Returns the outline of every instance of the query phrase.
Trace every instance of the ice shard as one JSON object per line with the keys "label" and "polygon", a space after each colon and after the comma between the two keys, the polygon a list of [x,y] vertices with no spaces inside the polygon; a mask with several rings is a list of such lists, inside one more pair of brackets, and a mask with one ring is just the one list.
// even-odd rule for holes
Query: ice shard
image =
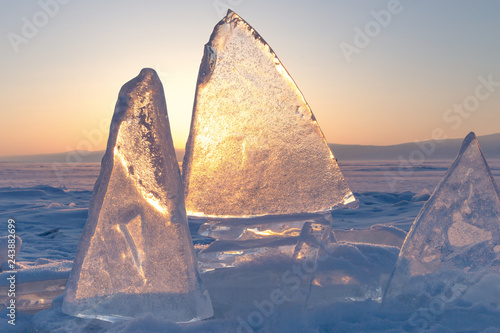
{"label": "ice shard", "polygon": [[80,317],[95,318],[111,321],[141,316],[148,314],[176,322],[186,322],[211,317],[213,313],[210,299],[199,278],[196,258],[187,222],[182,183],[171,136],[163,88],[155,70],[143,69],[138,76],[124,85],[120,91],[112,121],[106,153],[103,158],[100,175],[95,185],[90,204],[88,218],[78,245],[77,254],[67,286],[62,309],[64,313]]}
{"label": "ice shard", "polygon": [[355,205],[356,201],[346,182],[309,106],[295,83],[271,48],[250,25],[232,11],[217,24],[205,49],[198,78],[192,122],[183,165],[187,215],[237,217],[316,212],[344,205]]}
{"label": "ice shard", "polygon": [[[303,270],[301,276],[301,283],[290,288],[285,283],[283,291],[287,298],[302,306],[306,306],[311,290],[311,284],[314,278],[318,265],[317,261],[320,254],[324,254],[329,242],[336,243],[330,223],[325,224],[308,222],[303,226],[301,233],[292,257],[292,266],[295,266],[295,269]],[[331,214],[329,218],[331,221]]]}
{"label": "ice shard", "polygon": [[399,248],[377,244],[352,243],[338,240],[335,242],[329,241],[317,259],[317,265],[311,285],[306,307],[311,308],[344,302],[372,300],[378,302],[382,301],[383,288],[386,284],[398,257]]}
{"label": "ice shard", "polygon": [[[392,278],[387,288],[384,304],[398,302],[411,308],[428,307],[437,301],[450,303],[460,297],[472,302],[481,290],[494,301],[489,302],[483,297],[481,301],[490,305],[498,304],[500,285],[500,201],[497,187],[474,133],[470,133],[465,139],[456,159],[415,220],[402,247]],[[489,292],[484,292],[487,285]]]}

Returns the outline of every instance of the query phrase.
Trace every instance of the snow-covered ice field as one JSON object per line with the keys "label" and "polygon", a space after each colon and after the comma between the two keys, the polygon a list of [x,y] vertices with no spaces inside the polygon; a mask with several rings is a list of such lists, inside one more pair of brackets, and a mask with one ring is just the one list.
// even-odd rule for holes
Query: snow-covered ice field
{"label": "snow-covered ice field", "polygon": [[[424,328],[434,332],[500,332],[500,315],[492,314],[486,305],[462,304],[461,308],[444,308],[437,314],[426,308],[420,313],[407,313],[392,309],[381,308],[379,303],[371,300],[338,302],[332,305],[303,310],[284,305],[279,308],[248,308],[247,312],[236,313],[230,318],[224,315],[216,302],[232,297],[218,297],[214,292],[224,293],[224,284],[211,291],[212,282],[207,283],[214,303],[215,319],[189,324],[177,325],[149,317],[113,324],[96,320],[78,319],[63,315],[57,309],[63,299],[56,296],[62,294],[76,252],[78,240],[87,217],[87,211],[92,189],[100,169],[100,163],[67,164],[24,164],[0,163],[0,236],[7,236],[7,219],[16,220],[16,233],[23,241],[17,260],[18,264],[17,284],[18,304],[32,304],[30,312],[17,311],[15,328],[7,323],[7,308],[0,311],[0,332],[34,331],[34,326],[40,331],[97,332],[101,331],[156,332],[250,332],[249,329],[262,326],[261,332],[383,332],[420,331]],[[347,182],[360,202],[359,209],[339,209],[332,214],[338,242],[345,244],[358,244],[355,252],[361,262],[356,264],[357,274],[376,275],[391,271],[397,257],[397,249],[405,235],[394,230],[387,232],[381,226],[370,230],[373,225],[394,226],[407,232],[423,205],[453,161],[431,161],[411,168],[397,161],[341,161],[340,166]],[[190,229],[196,250],[204,248],[212,239],[197,235],[200,224],[190,220]],[[5,301],[8,284],[7,273],[0,273],[0,300]],[[496,180],[500,183],[500,160],[487,160]],[[54,310],[40,311],[55,297]],[[47,299],[46,303],[33,304],[34,299]],[[346,259],[354,258],[352,252],[345,252]],[[262,299],[253,299],[259,304],[265,304]],[[242,281],[235,278],[233,282]]]}

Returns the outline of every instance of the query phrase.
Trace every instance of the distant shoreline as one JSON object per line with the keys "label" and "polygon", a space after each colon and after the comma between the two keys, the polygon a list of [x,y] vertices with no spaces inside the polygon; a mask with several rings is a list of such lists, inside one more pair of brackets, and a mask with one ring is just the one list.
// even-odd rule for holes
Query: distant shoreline
{"label": "distant shoreline", "polygon": [[[432,141],[425,141],[385,146],[363,145],[328,144],[334,155],[338,161],[396,161],[398,160],[403,162],[407,161],[412,164],[419,164],[426,161],[449,160],[453,160],[456,156],[461,145],[462,139],[449,139],[438,142]],[[6,156],[0,158],[0,163],[100,163],[105,152],[103,149],[102,151],[71,151],[63,153],[32,155]],[[478,137],[481,147],[486,159],[500,159],[500,133]],[[182,162],[184,154],[184,149],[175,149],[178,162]]]}

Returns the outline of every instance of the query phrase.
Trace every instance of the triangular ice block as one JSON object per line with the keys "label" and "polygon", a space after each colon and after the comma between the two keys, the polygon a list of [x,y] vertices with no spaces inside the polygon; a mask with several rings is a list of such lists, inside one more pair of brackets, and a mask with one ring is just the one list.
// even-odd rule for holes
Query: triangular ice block
{"label": "triangular ice block", "polygon": [[171,136],[163,88],[157,74],[151,69],[143,69],[138,76],[122,87],[112,120],[109,138],[99,177],[95,185],[90,204],[88,219],[79,242],[76,258],[67,286],[62,312],[81,317],[97,318],[112,321],[149,314],[176,322],[185,322],[212,316],[211,302],[199,279],[197,261],[188,227],[183,198],[183,188]]}
{"label": "triangular ice block", "polygon": [[[475,292],[485,281],[500,286],[500,201],[497,187],[474,134],[470,133],[464,141],[457,158],[418,215],[402,247],[384,302],[398,300],[413,307],[426,307],[433,298],[446,299],[452,294],[455,299],[460,296],[471,301]],[[496,288],[492,285],[491,291]],[[494,295],[497,300],[499,295]]]}
{"label": "triangular ice block", "polygon": [[187,211],[189,215],[238,217],[309,212],[316,212],[342,205],[353,205],[356,201],[347,185],[310,108],[296,85],[271,48],[250,25],[230,10],[215,28],[205,49],[199,73],[192,122],[183,165]]}

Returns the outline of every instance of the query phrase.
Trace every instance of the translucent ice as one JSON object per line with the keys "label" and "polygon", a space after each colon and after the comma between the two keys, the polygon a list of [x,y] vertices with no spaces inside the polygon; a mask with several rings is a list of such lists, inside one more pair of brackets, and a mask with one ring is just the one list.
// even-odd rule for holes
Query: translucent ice
{"label": "translucent ice", "polygon": [[336,241],[360,244],[375,244],[391,246],[401,248],[407,233],[402,230],[392,226],[380,225],[372,225],[369,230],[334,230]]}
{"label": "translucent ice", "polygon": [[306,306],[310,308],[321,306],[326,306],[330,304],[340,302],[373,300],[378,302],[382,301],[382,291],[391,273],[398,256],[399,251],[397,247],[374,244],[346,243],[337,239],[338,243],[330,242],[325,250],[318,258],[317,265],[311,285],[311,289]]}
{"label": "translucent ice", "polygon": [[297,245],[298,237],[263,239],[240,241],[218,241],[214,242],[206,249],[199,253],[200,268],[202,273],[208,271],[221,268],[244,267],[251,267],[255,268],[259,266],[271,264],[284,261],[289,261]]}
{"label": "translucent ice", "polygon": [[380,302],[382,297],[382,287],[386,282],[396,261],[399,251],[397,247],[374,244],[348,243],[337,239],[329,224],[314,223],[308,222],[304,226],[292,258],[292,271],[297,273],[299,283],[283,285],[284,294],[296,304],[310,308],[328,305],[339,302],[374,300]]}
{"label": "translucent ice", "polygon": [[[16,309],[19,311],[38,311],[50,308],[53,299],[64,292],[67,281],[67,279],[57,279],[53,280],[48,280],[34,281],[23,283],[16,283]],[[10,297],[8,297],[9,291],[9,287],[0,287],[0,308],[9,305]]]}
{"label": "translucent ice", "polygon": [[[52,260],[44,258],[39,258],[34,262],[17,261],[16,288],[15,292],[16,300],[16,310],[26,312],[38,311],[50,308],[54,298],[64,293],[68,278],[73,262],[69,260]],[[4,306],[8,306],[10,301],[9,292],[10,284],[7,278],[12,273],[8,272],[4,272],[0,274],[0,309]]]}
{"label": "translucent ice", "polygon": [[[492,291],[500,289],[500,201],[497,187],[474,134],[470,133],[465,139],[456,159],[417,217],[402,247],[392,279],[388,287],[384,303],[397,300],[412,307],[428,307],[434,298],[447,301],[473,293],[487,276],[488,281],[495,281],[494,285],[490,285]],[[500,292],[495,295],[498,301]]]}
{"label": "translucent ice", "polygon": [[336,242],[330,224],[324,224],[307,222],[302,229],[301,233],[292,257],[292,265],[295,266],[295,269],[302,272],[299,276],[301,277],[299,285],[294,286],[295,290],[284,285],[284,293],[288,299],[292,299],[294,302],[305,306],[309,296],[311,288],[311,284],[317,269],[317,262],[319,254],[322,253],[327,246],[327,242]]}
{"label": "translucent ice", "polygon": [[[234,314],[242,315],[254,311],[254,300],[263,299],[282,291],[284,282],[297,279],[292,273],[290,264],[295,252],[301,252],[295,256],[298,265],[302,265],[306,250],[310,247],[308,256],[314,266],[313,241],[308,237],[302,236],[303,225],[313,225],[329,228],[332,221],[330,212],[325,213],[271,216],[248,218],[212,219],[212,221],[202,226],[202,234],[206,234],[220,238],[198,254],[202,276],[210,292],[214,306],[219,314],[229,318]],[[297,243],[301,243],[300,250],[297,250]],[[292,290],[294,296],[298,292]],[[302,304],[304,297],[302,291]],[[308,260],[306,265],[311,265]]]}
{"label": "translucent ice", "polygon": [[254,266],[283,260],[289,262],[297,245],[301,232],[305,223],[331,226],[332,221],[331,212],[324,213],[268,216],[249,218],[228,218],[222,219],[212,218],[206,223],[201,226],[199,233],[204,236],[214,237],[218,240],[213,243],[197,255],[203,272],[220,268],[236,267],[254,265]]}
{"label": "translucent ice", "polygon": [[143,69],[138,76],[124,85],[120,92],[113,117],[107,149],[103,158],[100,175],[95,185],[90,204],[88,219],[79,242],[76,258],[67,286],[62,309],[64,313],[81,317],[97,318],[112,321],[149,314],[176,322],[185,322],[210,317],[213,313],[209,296],[201,284],[198,273],[197,262],[187,222],[182,184],[171,136],[163,88],[156,73],[150,69]]}
{"label": "translucent ice", "polygon": [[289,214],[320,211],[343,205],[354,205],[356,201],[347,185],[310,108],[296,85],[271,48],[250,25],[230,10],[215,28],[205,50],[199,73],[191,128],[183,165],[187,211],[189,215],[216,216],[252,216],[278,214]]}
{"label": "translucent ice", "polygon": [[228,218],[218,219],[214,218],[204,219],[209,221],[200,226],[199,235],[215,238],[219,240],[244,240],[268,238],[275,238],[298,237],[303,227],[306,222],[312,222],[319,223],[323,222],[328,223],[331,219],[330,213],[325,214],[319,213],[314,214],[301,214],[257,217],[253,218]]}

